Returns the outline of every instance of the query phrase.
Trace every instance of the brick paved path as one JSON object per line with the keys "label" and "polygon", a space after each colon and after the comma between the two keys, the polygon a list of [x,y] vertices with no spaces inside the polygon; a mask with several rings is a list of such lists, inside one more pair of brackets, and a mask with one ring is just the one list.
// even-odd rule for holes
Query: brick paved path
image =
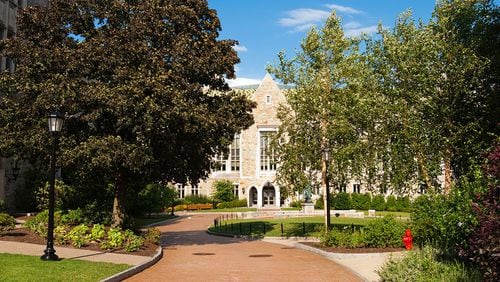
{"label": "brick paved path", "polygon": [[258,241],[253,241],[209,235],[205,231],[217,215],[201,214],[190,217],[183,216],[162,226],[157,227],[166,235],[162,239],[164,251],[163,258],[156,264],[150,268],[132,277],[128,281],[226,281],[343,281],[362,281],[358,277],[334,262],[320,256],[301,250],[280,245]]}

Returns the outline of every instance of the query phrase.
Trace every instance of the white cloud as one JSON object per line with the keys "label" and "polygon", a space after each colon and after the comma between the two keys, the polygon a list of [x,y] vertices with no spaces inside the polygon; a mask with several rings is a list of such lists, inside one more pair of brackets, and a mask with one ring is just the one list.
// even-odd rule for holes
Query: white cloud
{"label": "white cloud", "polygon": [[238,52],[244,52],[248,51],[247,47],[246,47],[242,45],[235,45],[237,46],[233,46],[233,49]]}
{"label": "white cloud", "polygon": [[314,25],[328,18],[330,14],[328,11],[313,9],[308,9],[302,8],[304,9],[297,9],[286,12],[287,17],[281,18],[278,22],[280,25],[288,27],[294,27],[294,30],[298,31],[302,31],[308,29]]}
{"label": "white cloud", "polygon": [[229,87],[236,87],[260,84],[261,82],[261,80],[249,78],[244,78],[240,77],[242,78],[231,79],[227,79],[226,82],[228,83]]}
{"label": "white cloud", "polygon": [[358,36],[364,33],[369,34],[377,32],[377,25],[373,25],[371,26],[362,27],[356,28],[352,28],[350,29],[346,28],[344,32],[345,32],[345,36],[349,37]]}
{"label": "white cloud", "polygon": [[342,26],[346,29],[354,29],[358,28],[362,26],[361,23],[354,21],[350,21],[352,22],[348,22]]}
{"label": "white cloud", "polygon": [[333,4],[327,4],[325,6],[331,9],[334,9],[340,12],[348,14],[359,14],[363,13],[362,11],[354,9],[354,8],[346,6],[339,5]]}

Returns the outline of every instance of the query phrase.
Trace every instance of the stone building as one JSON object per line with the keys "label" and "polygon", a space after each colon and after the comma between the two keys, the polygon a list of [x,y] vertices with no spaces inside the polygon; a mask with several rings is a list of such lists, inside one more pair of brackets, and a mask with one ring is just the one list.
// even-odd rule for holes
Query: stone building
{"label": "stone building", "polygon": [[212,172],[207,180],[201,182],[198,186],[194,187],[177,184],[177,189],[181,198],[190,195],[211,195],[214,182],[218,180],[230,180],[233,184],[235,196],[240,199],[246,199],[249,207],[269,208],[281,206],[279,186],[274,182],[277,164],[273,152],[269,149],[272,136],[277,133],[280,121],[277,117],[277,110],[279,105],[286,102],[285,96],[269,74],[267,74],[256,90],[252,93],[251,98],[258,105],[253,109],[254,123],[251,127],[236,135],[228,150],[228,154],[216,158]]}

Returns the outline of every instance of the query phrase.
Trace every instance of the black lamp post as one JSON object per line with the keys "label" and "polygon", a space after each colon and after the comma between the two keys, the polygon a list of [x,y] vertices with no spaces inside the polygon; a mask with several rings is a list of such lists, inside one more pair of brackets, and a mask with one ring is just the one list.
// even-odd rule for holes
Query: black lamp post
{"label": "black lamp post", "polygon": [[330,195],[329,182],[328,169],[330,158],[330,151],[328,147],[324,147],[322,150],[323,158],[324,163],[325,161],[325,179],[326,207],[326,230],[330,230],[331,217],[330,212]]}
{"label": "black lamp post", "polygon": [[47,239],[47,245],[43,255],[40,258],[43,260],[49,260],[54,261],[59,259],[57,255],[55,254],[53,233],[54,227],[54,207],[55,197],[54,193],[55,187],[55,176],[56,154],[58,137],[58,133],[61,131],[63,123],[63,117],[60,113],[56,112],[51,114],[48,119],[49,132],[51,133],[53,138],[53,142],[51,160],[51,173],[50,177],[49,200],[49,207]]}

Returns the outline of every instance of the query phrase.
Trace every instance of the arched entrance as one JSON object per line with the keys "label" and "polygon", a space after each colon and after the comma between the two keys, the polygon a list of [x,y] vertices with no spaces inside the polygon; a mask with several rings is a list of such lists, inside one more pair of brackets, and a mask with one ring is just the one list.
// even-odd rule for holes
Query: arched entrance
{"label": "arched entrance", "polygon": [[259,205],[258,204],[258,192],[256,188],[252,186],[249,191],[249,205],[250,207]]}
{"label": "arched entrance", "polygon": [[264,207],[268,207],[275,206],[276,204],[276,192],[274,187],[271,183],[267,182],[264,186],[262,190],[262,206]]}

